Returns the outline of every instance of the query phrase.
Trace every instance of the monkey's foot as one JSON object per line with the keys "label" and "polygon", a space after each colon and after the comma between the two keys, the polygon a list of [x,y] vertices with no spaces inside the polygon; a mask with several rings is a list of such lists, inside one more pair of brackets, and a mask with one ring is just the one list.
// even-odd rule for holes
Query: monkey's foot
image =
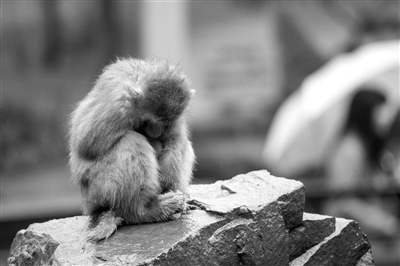
{"label": "monkey's foot", "polygon": [[185,210],[186,206],[186,198],[185,196],[182,192],[179,191],[175,192],[169,192],[158,196],[159,203],[164,217],[167,219],[175,219],[179,218],[181,213]]}
{"label": "monkey's foot", "polygon": [[106,239],[114,233],[119,225],[123,222],[123,219],[115,216],[114,212],[110,211],[103,213],[99,218],[99,222],[94,228],[90,228],[87,236],[87,240],[90,241],[95,241],[95,242],[99,241],[103,239]]}

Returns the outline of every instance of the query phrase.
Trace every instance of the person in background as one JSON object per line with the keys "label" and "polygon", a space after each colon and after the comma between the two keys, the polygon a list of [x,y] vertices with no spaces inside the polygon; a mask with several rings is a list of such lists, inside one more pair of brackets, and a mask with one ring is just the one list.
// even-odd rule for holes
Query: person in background
{"label": "person in background", "polygon": [[326,166],[327,185],[336,196],[328,200],[324,206],[324,213],[335,216],[358,220],[365,231],[382,235],[392,236],[398,234],[399,228],[398,212],[399,198],[394,195],[386,195],[384,199],[377,195],[394,184],[400,184],[398,176],[400,147],[399,142],[399,114],[395,119],[390,130],[381,130],[376,112],[381,105],[385,103],[385,97],[376,90],[365,88],[356,93],[352,101],[347,120],[339,140]]}

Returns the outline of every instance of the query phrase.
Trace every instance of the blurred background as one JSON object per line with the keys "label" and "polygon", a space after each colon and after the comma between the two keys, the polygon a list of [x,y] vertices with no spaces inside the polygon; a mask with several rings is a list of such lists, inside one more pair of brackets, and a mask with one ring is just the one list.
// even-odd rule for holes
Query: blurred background
{"label": "blurred background", "polygon": [[1,1],[1,210],[0,223],[1,265],[5,265],[12,239],[18,231],[33,223],[80,214],[80,191],[71,181],[68,167],[67,136],[69,116],[75,106],[89,91],[103,67],[119,57],[129,56],[143,58],[155,55],[181,65],[191,80],[196,93],[188,118],[197,159],[194,183],[209,183],[253,170],[267,169],[274,175],[301,180],[307,187],[306,211],[356,219],[370,240],[376,265],[400,265],[400,234],[399,229],[400,207],[400,164],[399,69],[400,7],[398,1],[176,1],[147,2],[143,1]]}

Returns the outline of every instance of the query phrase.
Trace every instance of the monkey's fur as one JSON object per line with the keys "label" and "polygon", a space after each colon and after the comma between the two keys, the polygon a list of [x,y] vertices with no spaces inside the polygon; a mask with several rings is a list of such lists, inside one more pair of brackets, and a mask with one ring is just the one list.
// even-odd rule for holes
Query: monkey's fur
{"label": "monkey's fur", "polygon": [[109,237],[121,223],[132,224],[164,221],[172,218],[186,207],[183,193],[187,192],[192,175],[192,170],[195,158],[192,146],[189,140],[187,127],[184,114],[193,93],[186,77],[178,67],[171,66],[168,62],[160,61],[154,59],[147,61],[135,59],[119,59],[104,70],[87,96],[81,101],[72,115],[70,130],[70,166],[73,178],[80,186],[83,202],[83,213],[91,216],[91,223],[88,239],[99,240]]}

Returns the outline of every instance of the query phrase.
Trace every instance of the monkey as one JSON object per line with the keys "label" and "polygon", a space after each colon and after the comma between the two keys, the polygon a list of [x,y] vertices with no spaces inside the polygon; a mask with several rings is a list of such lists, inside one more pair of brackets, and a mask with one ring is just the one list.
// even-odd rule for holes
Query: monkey
{"label": "monkey", "polygon": [[176,218],[185,208],[185,200],[192,177],[195,156],[186,121],[186,110],[194,92],[187,77],[179,66],[172,65],[167,61],[156,59],[145,60],[133,58],[120,58],[105,67],[91,90],[83,100],[79,102],[71,116],[69,135],[69,163],[73,181],[80,185],[83,214],[90,216],[88,240],[99,241],[112,235],[120,224],[135,224],[161,222]]}

